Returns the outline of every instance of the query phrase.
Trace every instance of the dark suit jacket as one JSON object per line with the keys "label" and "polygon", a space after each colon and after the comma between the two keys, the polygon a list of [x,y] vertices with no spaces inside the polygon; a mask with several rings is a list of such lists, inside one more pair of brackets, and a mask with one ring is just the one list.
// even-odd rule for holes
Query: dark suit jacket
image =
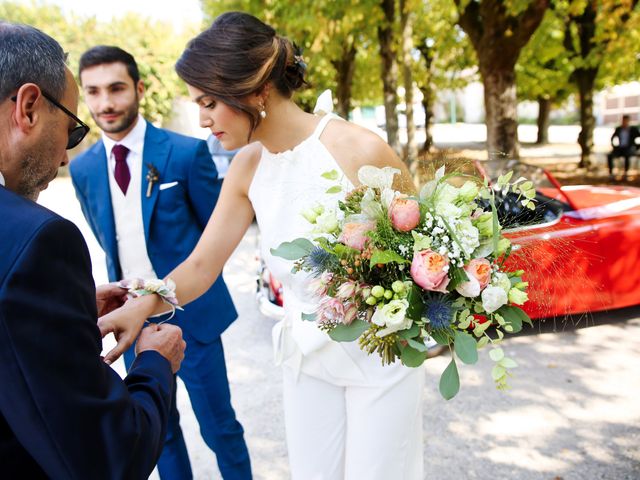
{"label": "dark suit jacket", "polygon": [[[162,279],[191,253],[198,241],[210,217],[217,200],[222,183],[217,178],[217,171],[204,141],[156,128],[147,122],[144,144],[141,194],[143,222],[148,255],[156,274]],[[107,266],[110,281],[117,281],[123,277],[119,261],[114,219],[109,186],[108,162],[103,142],[99,141],[72,161],[70,167],[73,183],[85,217],[106,254]],[[221,275],[211,288],[198,299],[186,306],[184,313],[179,311],[171,322],[176,324],[202,342],[207,343],[217,338],[238,315]],[[159,174],[159,181],[154,184],[149,199],[147,195],[149,165],[153,165]],[[177,182],[174,186],[160,190],[159,185]]]}
{"label": "dark suit jacket", "polygon": [[174,379],[169,362],[157,352],[142,352],[124,381],[100,359],[101,339],[96,323],[96,301],[89,254],[81,234],[73,224],[44,208],[0,186],[1,221],[0,232],[2,251],[0,258],[0,472],[1,478],[108,479],[140,479],[148,477],[158,458],[164,441]]}
{"label": "dark suit jacket", "polygon": [[[638,148],[638,142],[635,140],[640,139],[640,130],[635,126],[629,126],[629,145],[626,147],[634,148]],[[612,146],[614,139],[618,138],[618,143],[620,140],[620,134],[622,129],[621,125],[615,128],[615,129],[611,139]],[[614,146],[620,147],[620,144]]]}

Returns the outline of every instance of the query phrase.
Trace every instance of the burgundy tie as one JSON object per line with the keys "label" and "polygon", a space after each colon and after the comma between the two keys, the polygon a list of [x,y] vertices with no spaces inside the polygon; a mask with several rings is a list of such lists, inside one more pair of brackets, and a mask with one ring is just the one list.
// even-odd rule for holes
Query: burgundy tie
{"label": "burgundy tie", "polygon": [[125,145],[116,144],[112,150],[116,162],[114,176],[122,192],[126,195],[127,190],[130,180],[130,172],[126,160],[129,150]]}

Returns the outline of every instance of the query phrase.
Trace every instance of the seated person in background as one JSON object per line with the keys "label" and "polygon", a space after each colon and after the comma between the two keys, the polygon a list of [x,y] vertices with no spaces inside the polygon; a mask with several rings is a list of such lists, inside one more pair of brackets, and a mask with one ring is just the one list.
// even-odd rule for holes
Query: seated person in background
{"label": "seated person in background", "polygon": [[[640,137],[640,130],[635,126],[630,126],[630,117],[626,114],[622,116],[622,124],[616,128],[611,138],[611,143],[613,150],[607,155],[608,166],[610,178],[613,179],[613,160],[618,157],[624,157],[624,171],[623,180],[627,180],[627,175],[629,168],[630,157],[635,155],[638,146],[636,142]],[[617,138],[617,145],[615,141]]]}

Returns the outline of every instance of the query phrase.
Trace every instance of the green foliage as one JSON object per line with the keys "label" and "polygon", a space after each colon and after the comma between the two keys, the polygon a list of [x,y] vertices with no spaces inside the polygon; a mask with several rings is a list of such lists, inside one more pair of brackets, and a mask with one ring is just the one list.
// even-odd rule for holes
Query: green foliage
{"label": "green foliage", "polygon": [[298,238],[290,242],[284,242],[275,249],[271,248],[271,254],[288,260],[297,260],[310,253],[314,248],[313,243],[307,239],[303,238]]}
{"label": "green foliage", "polygon": [[333,340],[341,342],[347,342],[354,341],[370,328],[370,324],[360,319],[356,319],[349,325],[339,324],[329,332],[329,335]]}
{"label": "green foliage", "polygon": [[458,393],[460,386],[460,381],[455,359],[453,358],[442,374],[439,383],[439,389],[442,396],[448,400],[454,397]]}

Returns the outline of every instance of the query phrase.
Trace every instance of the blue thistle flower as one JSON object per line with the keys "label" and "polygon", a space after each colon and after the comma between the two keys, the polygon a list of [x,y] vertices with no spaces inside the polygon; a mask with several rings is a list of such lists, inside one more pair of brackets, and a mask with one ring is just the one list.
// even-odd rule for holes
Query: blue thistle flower
{"label": "blue thistle flower", "polygon": [[425,298],[423,315],[427,317],[431,325],[435,329],[444,329],[450,326],[454,313],[451,302],[441,295],[436,295]]}
{"label": "blue thistle flower", "polygon": [[307,256],[304,261],[304,266],[316,277],[321,275],[324,271],[333,269],[337,264],[335,256],[320,247],[316,246]]}

